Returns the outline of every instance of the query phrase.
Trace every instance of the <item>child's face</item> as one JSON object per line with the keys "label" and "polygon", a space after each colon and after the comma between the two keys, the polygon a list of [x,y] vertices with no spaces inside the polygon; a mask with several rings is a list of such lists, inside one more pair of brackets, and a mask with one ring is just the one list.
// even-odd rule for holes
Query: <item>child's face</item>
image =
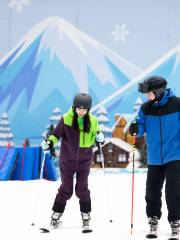
{"label": "child's face", "polygon": [[152,92],[148,92],[150,93],[145,94],[147,98],[151,101],[155,99],[155,94]]}
{"label": "child's face", "polygon": [[81,117],[85,117],[84,116],[87,112],[89,110],[86,109],[76,108],[76,112],[78,115],[78,117],[83,118]]}

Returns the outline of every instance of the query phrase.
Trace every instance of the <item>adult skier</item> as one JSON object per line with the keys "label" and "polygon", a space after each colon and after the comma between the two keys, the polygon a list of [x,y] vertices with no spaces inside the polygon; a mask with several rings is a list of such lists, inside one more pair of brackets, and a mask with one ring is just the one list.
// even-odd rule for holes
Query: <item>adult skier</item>
{"label": "adult skier", "polygon": [[65,209],[66,203],[71,197],[73,193],[73,177],[76,173],[76,179],[75,192],[77,197],[79,198],[80,210],[82,218],[82,224],[83,232],[88,232],[92,231],[89,226],[90,222],[91,202],[90,192],[88,188],[88,177],[92,161],[93,152],[92,148],[95,143],[102,144],[104,141],[104,137],[103,133],[99,131],[98,122],[97,118],[90,113],[89,111],[92,105],[92,100],[91,96],[85,93],[79,93],[74,98],[72,107],[61,117],[60,121],[54,130],[52,135],[47,139],[42,142],[42,147],[44,150],[51,149],[58,141],[61,137],[60,164],[61,180],[61,184],[57,194],[52,208],[53,212],[51,218],[50,228],[57,228],[61,222],[61,218]]}
{"label": "adult skier", "polygon": [[150,76],[143,83],[139,83],[139,92],[146,94],[148,101],[141,106],[136,121],[130,124],[129,131],[132,135],[141,136],[146,132],[147,150],[147,158],[148,168],[146,186],[146,193],[145,197],[146,203],[146,213],[148,218],[148,222],[150,227],[150,231],[146,238],[157,238],[158,221],[161,217],[161,206],[162,204],[161,199],[163,183],[166,181],[165,188],[165,195],[168,212],[168,218],[172,231],[170,239],[179,239],[180,221],[180,98],[176,97],[170,89],[167,89],[167,82],[164,78],[157,76]]}

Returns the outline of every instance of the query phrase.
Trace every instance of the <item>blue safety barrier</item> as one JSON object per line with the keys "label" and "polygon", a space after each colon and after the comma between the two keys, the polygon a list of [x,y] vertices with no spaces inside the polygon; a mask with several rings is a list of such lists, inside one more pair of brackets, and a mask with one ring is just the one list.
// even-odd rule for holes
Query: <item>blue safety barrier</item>
{"label": "blue safety barrier", "polygon": [[[0,180],[30,180],[39,179],[40,174],[40,170],[42,162],[43,153],[40,147],[29,147],[23,146],[25,147],[16,147],[12,148],[10,147],[4,148],[0,147]],[[45,179],[54,181],[58,179],[56,172],[56,171],[53,160],[51,159],[49,155],[46,156],[45,162],[43,176]]]}

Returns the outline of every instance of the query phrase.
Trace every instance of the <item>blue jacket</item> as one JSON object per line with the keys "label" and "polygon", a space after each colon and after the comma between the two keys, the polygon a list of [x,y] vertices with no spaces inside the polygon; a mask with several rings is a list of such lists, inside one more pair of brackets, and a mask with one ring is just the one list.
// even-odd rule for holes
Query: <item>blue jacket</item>
{"label": "blue jacket", "polygon": [[140,109],[138,115],[137,120],[139,128],[139,132],[137,136],[141,136],[146,132],[147,144],[147,161],[149,165],[162,165],[175,160],[180,160],[180,98],[174,96],[171,89],[167,89],[167,90],[163,97],[159,103],[153,103],[149,101],[143,104]]}

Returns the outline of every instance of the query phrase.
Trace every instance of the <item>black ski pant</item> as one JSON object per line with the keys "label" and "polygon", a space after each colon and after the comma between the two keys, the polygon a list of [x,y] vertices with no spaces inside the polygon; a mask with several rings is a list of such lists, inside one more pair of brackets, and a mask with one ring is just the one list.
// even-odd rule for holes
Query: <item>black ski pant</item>
{"label": "black ski pant", "polygon": [[147,179],[146,184],[146,197],[145,195],[146,203],[146,211],[147,217],[151,217],[156,216],[160,219],[162,214],[161,210],[162,202],[161,200],[163,184],[165,181],[165,195],[168,212],[168,221],[171,222],[176,220],[180,220],[180,161],[178,160],[179,161],[175,161],[162,165],[148,165]]}

